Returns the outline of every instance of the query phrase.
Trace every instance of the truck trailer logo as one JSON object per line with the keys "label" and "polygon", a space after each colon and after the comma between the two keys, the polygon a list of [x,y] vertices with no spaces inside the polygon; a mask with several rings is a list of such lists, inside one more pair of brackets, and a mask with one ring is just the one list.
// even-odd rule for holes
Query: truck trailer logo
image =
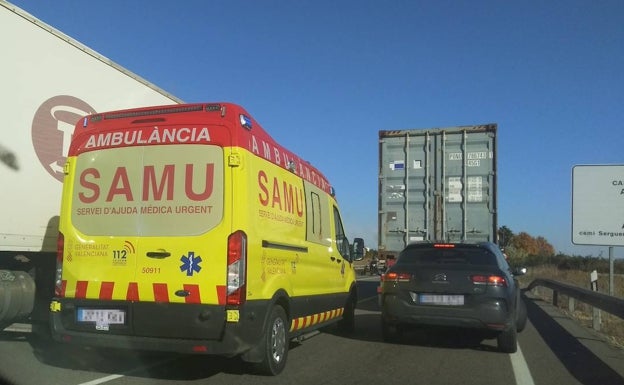
{"label": "truck trailer logo", "polygon": [[66,95],[57,95],[43,102],[34,115],[32,126],[32,140],[34,149],[40,162],[50,175],[59,181],[63,182],[63,166],[65,162],[76,123],[81,117],[97,112],[85,102],[75,97]]}

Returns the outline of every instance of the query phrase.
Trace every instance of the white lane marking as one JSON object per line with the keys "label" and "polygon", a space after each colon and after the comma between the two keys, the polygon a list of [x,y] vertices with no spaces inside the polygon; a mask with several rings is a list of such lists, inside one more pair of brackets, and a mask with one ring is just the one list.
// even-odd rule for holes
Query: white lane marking
{"label": "white lane marking", "polygon": [[100,378],[87,382],[79,384],[80,385],[96,385],[111,381],[112,381],[119,378],[124,377],[124,375],[116,374],[117,375],[112,375],[105,377]]}
{"label": "white lane marking", "polygon": [[516,382],[517,385],[534,385],[534,382],[527,364],[521,351],[519,343],[518,344],[517,352],[510,355],[511,362]]}

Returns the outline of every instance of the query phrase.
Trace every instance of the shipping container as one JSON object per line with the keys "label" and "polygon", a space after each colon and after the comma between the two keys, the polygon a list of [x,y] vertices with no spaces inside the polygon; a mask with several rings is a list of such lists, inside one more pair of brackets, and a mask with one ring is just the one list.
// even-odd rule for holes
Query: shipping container
{"label": "shipping container", "polygon": [[387,131],[379,131],[378,250],[382,259],[388,256],[396,256],[408,243],[422,241],[472,242],[484,241],[497,242],[497,163],[496,124]]}

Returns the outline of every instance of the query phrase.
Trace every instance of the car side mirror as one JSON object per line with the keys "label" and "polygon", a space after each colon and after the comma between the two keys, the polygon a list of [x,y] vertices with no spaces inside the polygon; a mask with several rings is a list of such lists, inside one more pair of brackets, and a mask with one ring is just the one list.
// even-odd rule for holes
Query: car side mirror
{"label": "car side mirror", "polygon": [[518,268],[514,268],[512,271],[512,273],[514,276],[518,276],[523,275],[527,273],[527,268],[525,267],[520,267]]}

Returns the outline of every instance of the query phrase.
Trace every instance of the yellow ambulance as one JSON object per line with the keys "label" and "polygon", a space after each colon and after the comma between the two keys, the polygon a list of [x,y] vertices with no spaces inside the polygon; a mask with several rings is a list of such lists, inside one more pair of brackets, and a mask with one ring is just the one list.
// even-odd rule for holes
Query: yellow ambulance
{"label": "yellow ambulance", "polygon": [[52,334],[56,341],[98,346],[234,356],[239,355],[264,373],[275,375],[284,369],[290,339],[335,322],[346,332],[353,329],[357,291],[353,262],[363,258],[363,240],[357,237],[351,245],[345,235],[338,205],[328,180],[310,164],[277,143],[242,107],[229,103],[161,106],[102,113],[85,117],[76,126],[64,171],[65,175],[60,218],[55,296],[50,306]]}

